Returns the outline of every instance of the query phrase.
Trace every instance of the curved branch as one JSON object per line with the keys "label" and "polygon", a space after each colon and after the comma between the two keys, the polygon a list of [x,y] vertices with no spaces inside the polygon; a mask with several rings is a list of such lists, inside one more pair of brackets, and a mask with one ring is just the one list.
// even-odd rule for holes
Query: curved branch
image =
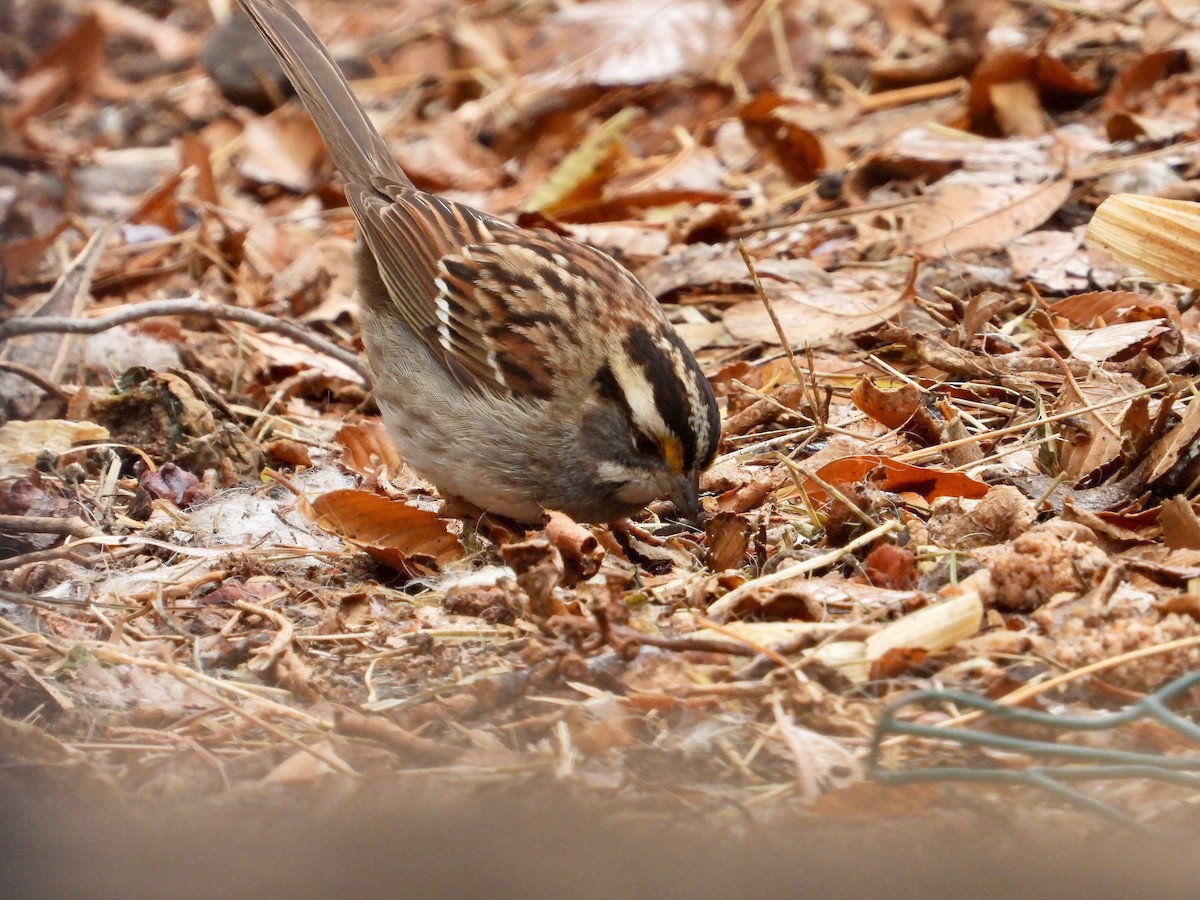
{"label": "curved branch", "polygon": [[372,384],[370,370],[356,355],[296,324],[253,310],[191,298],[183,298],[146,302],[126,307],[96,318],[48,317],[21,318],[0,322],[0,344],[13,337],[39,333],[94,334],[131,322],[153,317],[190,315],[241,322],[261,330],[281,334],[309,348],[332,358],[351,368],[369,390]]}

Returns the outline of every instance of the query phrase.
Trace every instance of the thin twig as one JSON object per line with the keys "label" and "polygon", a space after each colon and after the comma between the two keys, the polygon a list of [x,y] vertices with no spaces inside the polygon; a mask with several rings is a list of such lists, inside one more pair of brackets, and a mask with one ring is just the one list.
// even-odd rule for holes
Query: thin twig
{"label": "thin twig", "polygon": [[1078,416],[1164,390],[1168,385],[1164,383],[1134,391],[1127,394],[1101,401],[1081,408],[1069,410],[1027,422],[953,440],[934,446],[923,448],[894,456],[895,460],[908,463],[915,463],[937,455],[949,449],[1029,431],[1036,427]]}
{"label": "thin twig", "polygon": [[701,616],[697,616],[697,624],[702,627],[708,628],[736,641],[743,643],[757,656],[766,658],[788,672],[797,683],[805,683],[808,679],[795,668],[785,655],[776,649],[751,639],[743,635],[735,634],[721,624]]}
{"label": "thin twig", "polygon": [[819,487],[831,498],[847,507],[856,518],[866,526],[873,529],[878,527],[879,523],[854,502],[842,491],[835,486],[821,479],[817,474],[803,469],[793,460],[784,454],[778,452],[777,457],[794,477],[802,477],[812,481]]}
{"label": "thin twig", "polygon": [[765,231],[813,223],[833,218],[847,218],[911,206],[921,202],[922,198],[916,197],[850,208],[842,208],[827,210],[785,220],[776,220],[750,225],[741,226],[730,229],[730,237],[739,238]]}
{"label": "thin twig", "polygon": [[737,248],[751,277],[754,288],[764,305],[785,352],[798,384],[802,386],[806,384],[797,364],[791,345],[771,302],[762,285],[753,262],[743,243],[738,241]]}
{"label": "thin twig", "polygon": [[94,563],[82,552],[87,548],[81,544],[71,544],[38,551],[34,551],[5,559],[0,561],[0,571],[9,571],[19,569],[27,564],[66,559],[82,567],[89,567]]}
{"label": "thin twig", "polygon": [[199,684],[196,679],[197,673],[183,667],[171,664],[168,669],[170,673],[183,682],[192,690],[279,739],[330,767],[334,771],[350,776],[359,777],[358,771],[337,756],[331,755],[316,747],[311,746],[251,712]]}
{"label": "thin twig", "polygon": [[0,515],[0,532],[11,534],[54,534],[81,538],[99,535],[103,533],[77,516],[64,517],[38,516]]}
{"label": "thin twig", "polygon": [[610,635],[620,642],[654,647],[675,652],[697,652],[741,656],[753,656],[759,653],[758,647],[746,641],[731,637],[719,638],[694,634],[694,633],[676,636],[646,633],[630,627],[613,624],[609,626]]}
{"label": "thin twig", "polygon": [[253,310],[203,300],[195,297],[153,301],[137,304],[95,318],[47,317],[21,318],[0,322],[0,344],[15,336],[39,333],[94,334],[135,321],[160,316],[199,316],[240,322],[262,330],[281,334],[309,348],[332,358],[351,368],[368,388],[372,385],[370,370],[356,355],[294,323]]}
{"label": "thin twig", "polygon": [[254,651],[256,658],[249,663],[250,671],[260,671],[269,669],[290,646],[295,632],[294,625],[285,615],[264,605],[253,604],[239,599],[233,605],[245,612],[252,613],[274,622],[278,627],[277,634],[268,646]]}
{"label": "thin twig", "polygon": [[[820,406],[815,377],[806,380],[800,370],[789,340],[776,313],[773,304],[762,285],[753,262],[743,243],[739,239],[737,247],[750,275],[755,289],[766,309],[784,350],[797,383],[801,388],[809,405],[812,419],[818,428],[823,431],[826,424]],[[806,346],[811,374],[813,370],[811,348]]]}
{"label": "thin twig", "polygon": [[18,363],[0,359],[0,371],[8,372],[28,381],[61,402],[66,403],[70,401],[71,395],[54,382],[30,367]]}
{"label": "thin twig", "polygon": [[718,622],[724,621],[745,598],[757,591],[837,563],[842,557],[901,528],[903,524],[897,520],[891,520],[840,547],[821,555],[746,582],[715,601],[707,609],[707,617]]}

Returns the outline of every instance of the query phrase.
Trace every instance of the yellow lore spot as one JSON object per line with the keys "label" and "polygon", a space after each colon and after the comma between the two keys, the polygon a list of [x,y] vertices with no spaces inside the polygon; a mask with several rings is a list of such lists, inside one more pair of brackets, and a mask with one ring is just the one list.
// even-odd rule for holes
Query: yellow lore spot
{"label": "yellow lore spot", "polygon": [[680,475],[683,471],[683,451],[682,446],[679,440],[673,436],[668,436],[663,439],[661,446],[662,453],[664,458],[673,472]]}

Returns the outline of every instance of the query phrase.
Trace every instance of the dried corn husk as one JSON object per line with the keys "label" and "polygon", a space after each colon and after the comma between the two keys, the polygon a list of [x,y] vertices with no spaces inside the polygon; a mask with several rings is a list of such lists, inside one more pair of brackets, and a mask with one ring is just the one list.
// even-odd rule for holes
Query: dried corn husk
{"label": "dried corn husk", "polygon": [[1109,197],[1099,206],[1088,226],[1086,237],[1088,243],[1106,250],[1120,261],[1155,278],[1193,288],[1200,288],[1200,203],[1174,200],[1131,194],[1117,194]]}
{"label": "dried corn husk", "polygon": [[[934,653],[945,650],[975,633],[981,625],[984,608],[979,588],[987,589],[981,584],[975,586],[964,583],[961,590],[953,596],[918,610],[893,622],[863,641],[833,641],[821,645],[803,654],[836,668],[854,682],[863,683],[869,679],[871,664],[893,649],[918,648]],[[739,623],[727,623],[720,629],[701,629],[697,634],[728,635],[744,638],[765,646],[781,643],[799,634],[845,628],[833,623]]]}
{"label": "dried corn husk", "polygon": [[984,610],[979,590],[967,589],[950,598],[925,607],[899,619],[862,642],[834,642],[815,649],[813,655],[825,663],[836,667],[855,683],[868,681],[871,664],[880,659],[890,650],[905,648],[923,649],[932,653],[945,650],[978,631]]}

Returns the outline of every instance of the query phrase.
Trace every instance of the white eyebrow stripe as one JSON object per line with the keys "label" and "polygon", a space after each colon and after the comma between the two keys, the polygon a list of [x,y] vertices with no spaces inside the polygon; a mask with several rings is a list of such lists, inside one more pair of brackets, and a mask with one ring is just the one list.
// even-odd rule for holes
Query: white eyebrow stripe
{"label": "white eyebrow stripe", "polygon": [[652,385],[639,368],[628,363],[627,357],[617,356],[609,360],[609,365],[625,399],[633,424],[650,436],[666,436],[669,430],[657,406]]}

